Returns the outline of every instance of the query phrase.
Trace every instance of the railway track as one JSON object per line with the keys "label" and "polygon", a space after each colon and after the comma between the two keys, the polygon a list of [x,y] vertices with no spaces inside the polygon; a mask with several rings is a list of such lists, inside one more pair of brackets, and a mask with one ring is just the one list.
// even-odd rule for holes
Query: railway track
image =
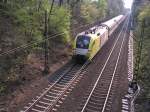
{"label": "railway track", "polygon": [[80,112],[110,112],[111,110],[112,102],[112,98],[115,91],[116,86],[119,79],[120,74],[118,74],[117,70],[120,58],[123,48],[125,40],[126,34],[126,33],[128,26],[129,19],[127,19],[123,26],[121,31],[116,40],[114,46],[113,46],[109,55],[101,71],[98,75],[98,77],[95,81],[95,83],[91,86],[89,90],[90,90],[85,96],[82,103],[77,111]]}
{"label": "railway track", "polygon": [[[95,82],[90,88],[90,92],[88,93],[84,99],[82,104],[78,110],[78,111],[83,112],[101,112],[110,111],[111,107],[111,102],[112,104],[111,97],[112,97],[114,93],[114,89],[117,84],[116,85],[118,78],[117,80],[118,75],[116,73],[121,53],[124,43],[124,38],[122,37],[125,37],[124,32],[126,32],[128,24],[127,19],[116,41],[102,69],[100,74],[98,74],[98,78]],[[25,108],[19,112],[47,112],[56,111],[54,107],[56,107],[58,102],[62,103],[60,99],[64,98],[64,95],[65,97],[67,92],[71,87],[71,90],[82,77],[84,75],[83,71],[86,67],[88,63],[87,61],[83,66],[74,64],[71,66],[66,70],[54,80],[52,82],[46,90],[41,94],[34,99],[33,99],[31,103],[28,103],[28,105],[24,107]],[[117,57],[111,60],[110,60],[112,57]]]}
{"label": "railway track", "polygon": [[68,89],[73,88],[79,80],[80,79],[81,79],[83,74],[80,73],[85,69],[88,64],[88,61],[83,65],[74,64],[62,73],[53,83],[48,86],[45,91],[34,99],[33,99],[31,103],[28,103],[28,105],[24,107],[24,109],[19,112],[45,112],[52,111],[54,106],[55,106],[60,99],[64,96]]}

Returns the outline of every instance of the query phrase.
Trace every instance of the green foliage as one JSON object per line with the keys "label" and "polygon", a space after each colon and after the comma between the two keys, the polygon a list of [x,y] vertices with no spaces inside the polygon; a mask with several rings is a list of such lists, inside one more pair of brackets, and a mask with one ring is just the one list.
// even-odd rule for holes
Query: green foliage
{"label": "green foliage", "polygon": [[[138,75],[143,76],[142,74],[144,74],[148,72],[149,71],[145,71],[147,69],[144,67],[148,67],[150,66],[149,59],[150,55],[149,52],[150,54],[149,50],[150,52],[150,47],[149,42],[150,44],[150,37],[149,39],[150,35],[150,31],[149,33],[150,28],[149,24],[150,22],[150,18],[149,20],[150,16],[150,5],[143,7],[140,11],[138,17],[137,15],[138,23],[138,28],[137,26],[136,31],[137,29],[136,34],[138,38],[139,41],[141,39],[139,38],[143,38],[143,47],[141,57],[142,55],[141,59],[140,68],[140,74]],[[141,36],[140,33],[142,29],[142,26],[144,29],[144,36],[142,37],[139,36]],[[144,25],[143,27],[142,25],[144,21]],[[138,47],[137,44],[136,42],[136,46]],[[143,70],[144,68],[145,70]],[[149,78],[148,80],[150,80]]]}
{"label": "green foliage", "polygon": [[51,3],[50,0],[44,0],[42,4],[42,8],[48,12],[49,12],[51,8],[51,4],[50,6]]}
{"label": "green foliage", "polygon": [[123,1],[124,0],[107,0],[108,2],[108,12],[107,12],[110,17],[116,16],[123,13],[124,8]]}
{"label": "green foliage", "polygon": [[98,16],[96,15],[98,15],[98,11],[96,7],[98,7],[94,4],[91,4],[87,3],[81,6],[81,17],[85,19],[87,22],[88,23],[89,23],[96,20]]}
{"label": "green foliage", "polygon": [[50,32],[57,33],[64,32],[65,34],[61,36],[63,37],[62,40],[65,40],[63,41],[68,42],[70,39],[70,20],[71,14],[70,16],[70,11],[68,11],[65,7],[61,6],[63,7],[58,7],[56,6],[53,12],[54,16],[53,14],[50,18],[49,24],[50,28],[49,27]]}
{"label": "green foliage", "polygon": [[98,0],[98,6],[97,6],[99,11],[99,15],[101,15],[101,17],[105,18],[107,13],[108,8],[107,4],[108,5],[107,1],[105,0]]}
{"label": "green foliage", "polygon": [[100,20],[106,17],[107,11],[107,1],[105,0],[101,0],[95,1],[87,0],[89,1],[84,1],[84,4],[81,5],[81,17],[85,19],[87,22],[88,23],[92,22],[93,21]]}
{"label": "green foliage", "polygon": [[[56,40],[60,40],[62,42],[67,43],[71,41],[70,34],[72,29],[75,28],[81,24],[90,23],[95,22],[95,21],[104,19],[107,15],[108,9],[108,1],[106,0],[71,0],[67,3],[68,0],[64,0],[63,5],[62,3],[61,8],[56,1],[55,1],[52,13],[50,15],[50,12],[52,0],[1,0],[0,3],[0,31],[1,35],[0,40],[0,52],[5,52],[11,49],[27,44],[34,42],[36,43],[37,42],[42,44],[33,44],[30,48],[26,48],[26,49],[18,52],[14,52],[13,54],[7,56],[1,57],[0,58],[0,79],[5,79],[7,80],[9,76],[7,75],[12,75],[10,70],[15,71],[15,68],[19,68],[20,65],[23,64],[29,54],[34,52],[36,50],[42,51],[43,49],[42,47],[44,38],[45,22],[45,11],[47,11],[49,15],[48,30],[48,35],[51,35],[60,33],[64,33],[64,35],[60,35]],[[0,85],[0,92],[4,90],[5,88],[6,87]],[[73,21],[75,20],[77,24],[76,24],[72,28]]]}
{"label": "green foliage", "polygon": [[[0,42],[0,51],[2,47],[3,52],[5,52],[11,49],[30,43],[35,42],[39,42],[37,43],[43,42],[44,37],[45,19],[45,9],[49,14],[49,33],[48,35],[56,34],[57,33],[66,33],[63,35],[58,37],[62,42],[66,42],[70,41],[70,21],[71,15],[69,10],[63,6],[58,8],[57,4],[54,4],[54,7],[51,16],[49,12],[51,7],[51,1],[47,0],[42,1],[40,0],[28,0],[24,1],[20,0],[13,0],[9,1],[9,0],[7,1],[9,2],[5,3],[0,2],[0,6],[4,6],[3,7],[0,11],[0,32],[4,32],[4,33],[0,40],[4,40]],[[4,81],[8,79],[6,78],[10,76],[8,75],[13,75],[9,72],[13,69],[19,68],[20,65],[23,64],[29,54],[34,52],[36,50],[35,49],[40,51],[44,49],[43,48],[42,43],[37,46],[37,44],[33,44],[29,49],[27,49],[17,52],[15,52],[10,55],[2,57],[0,57],[0,78]],[[0,91],[3,90],[3,87],[0,87]],[[6,32],[5,33],[5,28],[8,31]],[[2,16],[2,14],[4,15],[6,16]]]}
{"label": "green foliage", "polygon": [[92,0],[83,0],[83,3],[81,5],[81,17],[85,19],[87,23],[90,23],[92,21],[102,20],[108,17],[111,17],[116,16],[123,13],[124,8],[123,3],[123,1],[121,0],[94,0],[96,1]]}
{"label": "green foliage", "polygon": [[25,6],[21,8],[18,10],[17,8],[14,12],[14,17],[15,17],[14,21],[18,26],[19,24],[20,29],[20,33],[21,32],[27,36],[30,42],[31,41],[33,40],[36,41],[42,40],[42,36],[43,34],[40,28],[41,28],[41,24],[42,24],[40,20],[42,18],[39,12],[38,12],[34,9],[33,9],[28,6]]}
{"label": "green foliage", "polygon": [[[20,28],[16,29],[26,37],[28,37],[24,40],[28,42],[33,41],[39,41],[43,40],[44,26],[44,16],[45,10],[49,13],[51,6],[51,1],[47,0],[42,1],[34,0],[27,1],[21,2],[22,1],[13,0],[12,1],[8,1],[7,6],[12,7],[7,11],[8,13],[6,14],[10,15],[11,14],[14,18],[14,23]],[[64,7],[59,7],[55,4],[54,3],[55,7],[53,10],[52,15],[49,15],[50,19],[49,23],[50,29],[49,27],[50,31],[49,35],[61,32],[65,32],[65,35],[63,35],[65,41],[69,39],[70,31],[69,33],[70,25],[70,20],[71,14],[70,16],[70,11],[68,10]],[[16,3],[14,2],[16,1]],[[20,39],[19,41],[21,41]],[[21,42],[20,44],[22,44]]]}
{"label": "green foliage", "polygon": [[146,22],[149,22],[150,20],[150,5],[148,5],[146,6],[145,7],[141,9],[141,11],[138,16],[138,20],[141,21],[143,21],[145,18]]}
{"label": "green foliage", "polygon": [[6,85],[0,83],[0,96],[6,89]]}
{"label": "green foliage", "polygon": [[[137,79],[138,80],[140,85],[142,89],[141,93],[138,99],[139,101],[140,99],[141,104],[139,105],[142,105],[138,107],[138,111],[136,112],[148,112],[150,111],[146,110],[145,106],[147,101],[150,97],[150,90],[149,86],[150,88],[150,82],[149,84],[150,80],[150,43],[149,45],[150,41],[150,23],[149,25],[150,21],[150,5],[146,5],[148,6],[143,6],[143,7],[138,9],[136,13],[137,15],[138,25],[137,25],[135,34],[137,35],[137,39],[140,39],[141,37],[140,33],[142,28],[141,25],[144,20],[145,22],[144,28],[143,45],[142,49],[141,58],[139,72]],[[135,43],[136,48],[135,51],[136,55],[134,56],[138,55],[137,48],[137,43]],[[139,98],[145,99],[147,100],[143,100],[142,100]]]}

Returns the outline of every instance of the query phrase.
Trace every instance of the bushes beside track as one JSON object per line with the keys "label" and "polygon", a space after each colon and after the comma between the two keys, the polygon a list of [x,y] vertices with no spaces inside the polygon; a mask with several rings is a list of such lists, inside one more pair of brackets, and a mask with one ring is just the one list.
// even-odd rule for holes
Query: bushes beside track
{"label": "bushes beside track", "polygon": [[[137,7],[138,9],[136,13],[136,18],[138,21],[137,26],[134,32],[138,40],[140,41],[140,39],[143,38],[143,41],[141,53],[141,60],[139,64],[139,71],[137,75],[137,79],[139,83],[140,87],[141,85],[141,90],[140,94],[135,103],[136,103],[136,112],[149,112],[150,110],[149,106],[150,102],[150,82],[149,84],[150,80],[150,31],[150,5],[145,5],[141,7]],[[137,59],[139,54],[138,49],[138,44],[139,43],[135,42],[135,60]],[[141,37],[141,30],[143,29],[141,26],[143,20],[144,22],[145,20],[144,27],[144,33],[143,37]],[[135,71],[137,67],[137,63],[135,63]]]}

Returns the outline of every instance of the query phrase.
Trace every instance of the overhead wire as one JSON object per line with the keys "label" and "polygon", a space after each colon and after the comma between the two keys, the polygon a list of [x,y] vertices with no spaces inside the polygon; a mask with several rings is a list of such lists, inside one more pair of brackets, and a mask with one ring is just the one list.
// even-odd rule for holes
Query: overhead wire
{"label": "overhead wire", "polygon": [[[54,34],[53,34],[47,37],[49,38],[45,39],[44,39],[40,41],[35,41],[37,42],[33,41],[35,42],[31,42],[28,44],[26,44],[19,46],[15,48],[2,53],[0,53],[0,57],[3,56],[13,53],[16,51],[20,51],[19,50],[27,48],[33,46],[35,44],[39,44],[50,39],[52,39],[65,34],[65,32],[60,33]],[[89,25],[93,25],[94,23],[99,22],[97,21],[95,22],[93,22],[85,25],[81,25],[81,26],[72,30],[68,30],[70,31],[74,31],[83,27],[85,27]],[[132,34],[133,35],[129,34],[135,41],[138,41],[134,38],[136,37]]]}
{"label": "overhead wire", "polygon": [[[34,45],[35,44],[39,44],[50,39],[60,36],[65,34],[65,32],[63,32],[61,33],[53,34],[48,37],[47,39],[43,39],[43,40],[36,42],[38,41],[34,42],[30,42],[32,43],[22,45],[15,48],[2,53],[0,53],[0,57],[3,56],[13,53],[16,51],[27,48],[28,47],[30,47]],[[84,25],[81,25],[81,26],[73,30],[68,30],[70,31],[74,31],[83,27],[85,27],[89,25],[91,25],[97,22],[98,21],[94,22]]]}
{"label": "overhead wire", "polygon": [[[33,46],[35,44],[39,44],[50,39],[52,39],[65,34],[65,32],[60,33],[54,34],[53,34],[47,37],[49,38],[45,39],[44,39],[40,41],[35,41],[37,42],[33,41],[35,42],[30,42],[29,44],[25,44],[17,47],[15,48],[2,53],[0,53],[0,57],[3,56],[13,53],[16,51],[20,51],[19,50],[27,48]],[[81,25],[81,26],[72,30],[68,30],[70,31],[74,31],[83,27],[85,27],[89,25],[93,25],[94,23],[99,22],[97,21],[95,22],[93,22],[85,25]],[[132,34],[133,35],[129,34],[136,42],[137,40],[133,37],[136,37]]]}

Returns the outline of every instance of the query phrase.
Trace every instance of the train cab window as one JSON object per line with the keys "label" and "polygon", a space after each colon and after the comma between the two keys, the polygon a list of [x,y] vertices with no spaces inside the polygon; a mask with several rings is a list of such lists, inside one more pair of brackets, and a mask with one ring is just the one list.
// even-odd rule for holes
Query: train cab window
{"label": "train cab window", "polygon": [[81,35],[83,36],[78,36],[77,39],[76,43],[77,41],[76,46],[78,48],[88,49],[90,41],[90,37],[89,36]]}

